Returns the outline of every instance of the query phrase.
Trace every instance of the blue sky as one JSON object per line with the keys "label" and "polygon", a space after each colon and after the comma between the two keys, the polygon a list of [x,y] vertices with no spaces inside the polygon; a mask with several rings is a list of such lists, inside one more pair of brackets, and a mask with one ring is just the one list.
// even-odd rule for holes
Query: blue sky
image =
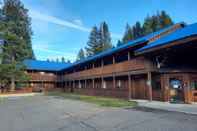
{"label": "blue sky", "polygon": [[125,27],[126,23],[133,24],[138,20],[142,22],[147,15],[148,14],[153,14],[160,10],[164,10],[169,13],[172,18],[176,22],[184,21],[189,24],[192,23],[197,22],[197,14],[196,16],[197,8],[197,0],[21,0],[25,5],[25,7],[29,9],[29,14],[32,19],[32,27],[34,34],[32,38],[32,42],[34,51],[37,59],[43,60],[60,58],[63,56],[67,59],[74,60],[79,49],[85,46],[88,39],[89,31],[93,25],[99,25],[100,22],[105,21],[108,23],[110,31],[112,36],[113,44],[116,44],[116,41],[121,38],[124,32]]}

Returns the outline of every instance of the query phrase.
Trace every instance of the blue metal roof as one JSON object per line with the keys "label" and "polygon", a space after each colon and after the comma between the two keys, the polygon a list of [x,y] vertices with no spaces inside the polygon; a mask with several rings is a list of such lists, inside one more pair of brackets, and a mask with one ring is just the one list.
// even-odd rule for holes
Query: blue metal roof
{"label": "blue metal roof", "polygon": [[[32,70],[52,71],[59,71],[71,68],[77,65],[82,64],[86,62],[96,60],[103,57],[107,56],[120,51],[127,49],[127,48],[135,46],[145,42],[148,42],[150,38],[151,38],[157,35],[170,29],[173,26],[168,26],[170,27],[167,27],[158,31],[145,36],[129,42],[128,43],[115,48],[113,48],[98,54],[90,57],[88,57],[82,60],[78,61],[74,63],[67,63],[49,62],[45,61],[29,60],[25,60],[24,63],[27,67],[27,69]],[[197,34],[197,24],[192,24],[194,25],[186,26],[185,28],[179,29],[178,30],[163,37],[151,43],[146,46],[142,47],[141,49],[137,50],[138,52],[141,51],[157,46],[162,45],[160,44],[165,43],[174,40],[179,39],[183,37],[189,36],[195,34]],[[178,24],[185,24],[182,22]]]}
{"label": "blue metal roof", "polygon": [[[146,42],[148,42],[149,39],[155,36],[160,34],[161,33],[166,31],[170,29],[173,25],[172,25],[170,26],[169,26],[165,28],[158,31],[154,32],[142,37],[135,40],[129,41],[129,42],[118,47],[113,48],[106,51],[100,53],[93,56],[88,57],[82,60],[76,62],[72,64],[65,68],[63,69],[67,69],[80,64],[90,61],[98,59],[103,57],[106,56],[110,55],[116,52],[124,50],[130,47],[132,47],[139,44]],[[177,23],[180,24],[184,24],[182,21],[181,23]]]}
{"label": "blue metal roof", "polygon": [[168,44],[171,42],[185,38],[188,38],[186,37],[197,35],[197,23],[195,23],[190,25],[183,27],[185,28],[181,28],[172,33],[169,34],[157,40],[150,43],[142,48],[139,49],[135,52],[137,53],[141,53],[145,52],[150,49],[160,46]]}
{"label": "blue metal roof", "polygon": [[34,60],[26,59],[28,60],[24,60],[24,62],[23,62],[27,69],[30,70],[34,70],[49,71],[59,71],[69,66],[71,63],[67,63],[53,62],[44,61]]}

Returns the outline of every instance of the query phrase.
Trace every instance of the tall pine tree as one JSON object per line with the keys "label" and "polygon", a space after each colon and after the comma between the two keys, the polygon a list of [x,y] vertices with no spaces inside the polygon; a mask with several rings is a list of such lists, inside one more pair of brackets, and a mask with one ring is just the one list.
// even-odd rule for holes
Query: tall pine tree
{"label": "tall pine tree", "polygon": [[97,54],[101,52],[102,52],[102,45],[100,43],[99,37],[100,39],[100,37],[98,28],[95,26],[94,26],[91,31],[89,37],[89,41],[88,39],[87,46],[85,47],[87,55],[87,56],[91,56],[95,54]]}
{"label": "tall pine tree", "polygon": [[165,11],[161,11],[160,18],[161,28],[163,28],[167,26],[173,25],[173,22],[171,18]]}
{"label": "tall pine tree", "polygon": [[5,22],[8,23],[12,23],[12,28],[10,28],[9,32],[16,34],[18,38],[22,39],[24,42],[23,49],[21,54],[21,58],[25,59],[28,58],[33,59],[35,58],[34,55],[32,48],[31,39],[32,32],[31,27],[31,21],[28,15],[28,11],[21,2],[20,0],[4,0],[3,13],[3,14],[5,17]]}
{"label": "tall pine tree", "polygon": [[84,59],[85,57],[85,53],[83,49],[81,48],[78,53],[76,61],[77,60],[78,61]]}
{"label": "tall pine tree", "polygon": [[107,26],[106,22],[102,22],[100,26],[99,35],[99,41],[102,47],[102,51],[108,50],[109,49],[113,47],[111,42],[111,38],[110,33],[108,28],[108,24]]}
{"label": "tall pine tree", "polygon": [[127,43],[128,41],[133,40],[134,36],[133,35],[133,31],[129,24],[127,24],[126,27],[126,29],[123,37],[122,40],[123,43]]}
{"label": "tall pine tree", "polygon": [[10,29],[11,27],[12,29],[13,23],[11,22],[8,23],[1,23],[1,25],[5,24],[3,25],[5,26],[0,26],[3,28],[0,28],[0,32],[5,42],[3,45],[3,50],[1,55],[2,57],[2,64],[0,64],[0,71],[1,77],[0,84],[5,86],[6,85],[10,84],[9,86],[12,92],[13,91],[15,90],[15,85],[16,81],[23,81],[28,80],[28,78],[24,72],[25,68],[23,64],[22,63],[22,59],[21,55],[23,52],[24,47],[25,43],[23,39],[19,38],[16,34],[9,31]]}
{"label": "tall pine tree", "polygon": [[116,45],[117,46],[121,46],[123,44],[119,39]]}
{"label": "tall pine tree", "polygon": [[143,34],[145,35],[149,34],[153,32],[152,25],[152,18],[148,15],[145,19],[143,26]]}
{"label": "tall pine tree", "polygon": [[3,51],[1,55],[2,57],[2,63],[0,66],[1,79],[0,84],[6,85],[5,82],[8,82],[10,89],[14,92],[15,88],[16,81],[23,81],[28,79],[28,78],[24,72],[25,68],[23,64],[23,60],[27,58],[34,58],[33,51],[31,45],[31,36],[32,34],[30,24],[30,20],[27,14],[27,11],[19,0],[4,0],[4,2],[1,19],[0,24],[0,34],[2,38],[5,42],[3,46]]}
{"label": "tall pine tree", "polygon": [[133,27],[133,33],[134,39],[136,39],[142,36],[143,36],[143,30],[139,21],[137,21],[135,25]]}
{"label": "tall pine tree", "polygon": [[171,25],[173,25],[173,22],[171,18],[165,11],[160,11],[162,12],[157,12],[157,14],[155,15],[150,16],[148,15],[145,19],[143,24],[141,26],[140,22],[136,22],[136,24],[131,27],[128,23],[126,26],[126,29],[123,37],[122,42],[118,42],[120,43],[116,45],[119,46],[128,42],[128,41],[136,39],[143,36],[159,30]]}

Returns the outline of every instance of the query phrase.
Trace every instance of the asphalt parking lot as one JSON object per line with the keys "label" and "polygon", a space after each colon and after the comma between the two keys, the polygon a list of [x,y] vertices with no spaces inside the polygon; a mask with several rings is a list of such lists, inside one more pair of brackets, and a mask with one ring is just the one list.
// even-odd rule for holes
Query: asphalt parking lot
{"label": "asphalt parking lot", "polygon": [[83,102],[71,100],[66,100],[58,97],[46,96],[34,96],[30,97],[26,97],[12,98],[1,100],[0,105],[0,131],[154,131],[152,130],[161,131],[197,131],[197,116],[193,115],[185,114],[181,113],[147,109],[139,108],[130,109],[114,108],[107,108],[99,107],[95,105]]}

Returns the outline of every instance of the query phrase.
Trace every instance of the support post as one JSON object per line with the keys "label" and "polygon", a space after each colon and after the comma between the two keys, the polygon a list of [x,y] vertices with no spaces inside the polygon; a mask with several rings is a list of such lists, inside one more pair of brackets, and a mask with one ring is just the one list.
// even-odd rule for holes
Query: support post
{"label": "support post", "polygon": [[135,86],[135,81],[134,77],[131,78],[132,86],[132,98],[136,98],[136,96],[135,91],[136,93]]}
{"label": "support post", "polygon": [[75,80],[73,80],[73,90],[75,87]]}
{"label": "support post", "polygon": [[87,80],[85,78],[85,88],[87,88]]}
{"label": "support post", "polygon": [[102,79],[102,83],[101,87],[104,88],[104,79],[102,75],[101,81]]}
{"label": "support post", "polygon": [[92,64],[92,68],[94,69],[95,68],[94,61]]}
{"label": "support post", "polygon": [[116,81],[114,73],[113,75],[113,89],[117,88],[116,87]]}
{"label": "support post", "polygon": [[113,64],[115,64],[115,56],[113,54]]}
{"label": "support post", "polygon": [[147,82],[149,94],[149,100],[152,101],[152,77],[151,72],[148,72],[148,81]]}
{"label": "support post", "polygon": [[104,63],[103,58],[101,61],[101,66],[103,69]]}
{"label": "support post", "polygon": [[66,92],[66,81],[63,81],[63,91]]}
{"label": "support post", "polygon": [[128,62],[130,59],[130,52],[128,52]]}
{"label": "support post", "polygon": [[128,77],[128,84],[129,88],[128,86],[129,93],[128,96],[129,94],[128,98],[131,99],[131,77],[129,72]]}
{"label": "support post", "polygon": [[93,77],[92,82],[93,86],[92,84],[93,88],[95,88],[95,81]]}
{"label": "support post", "polygon": [[81,89],[81,80],[79,80],[79,89]]}

